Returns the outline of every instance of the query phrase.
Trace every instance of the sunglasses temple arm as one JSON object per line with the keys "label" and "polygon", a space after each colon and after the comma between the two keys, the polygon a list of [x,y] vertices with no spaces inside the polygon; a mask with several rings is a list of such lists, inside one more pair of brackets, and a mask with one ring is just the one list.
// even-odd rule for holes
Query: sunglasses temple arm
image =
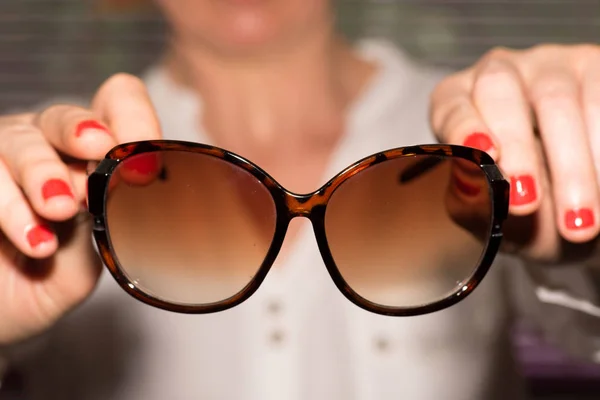
{"label": "sunglasses temple arm", "polygon": [[89,184],[88,179],[93,172],[95,171],[99,164],[99,161],[94,160],[90,160],[87,164],[86,169],[86,184],[85,203],[84,201],[85,209],[88,210],[89,208]]}

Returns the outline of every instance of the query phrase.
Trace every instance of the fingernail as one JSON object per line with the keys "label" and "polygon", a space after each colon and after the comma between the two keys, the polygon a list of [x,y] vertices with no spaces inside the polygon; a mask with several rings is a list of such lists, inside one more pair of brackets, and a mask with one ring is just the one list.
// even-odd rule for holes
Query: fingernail
{"label": "fingernail", "polygon": [[588,208],[584,208],[580,209],[576,209],[570,210],[565,213],[565,226],[571,230],[575,230],[587,228],[594,225],[594,214],[592,210]]}
{"label": "fingernail", "polygon": [[136,172],[140,174],[150,174],[155,173],[158,169],[159,163],[157,154],[149,153],[134,156],[131,158],[123,162],[124,166],[127,170]]}
{"label": "fingernail", "polygon": [[52,241],[54,239],[54,235],[52,231],[47,227],[42,225],[38,225],[29,229],[26,234],[27,239],[31,247],[34,248],[44,243]]}
{"label": "fingernail", "polygon": [[535,181],[531,175],[524,175],[520,176],[514,176],[510,178],[510,205],[517,206],[528,204],[534,202],[537,198]]}
{"label": "fingernail", "polygon": [[486,152],[494,148],[494,144],[488,134],[482,133],[477,132],[470,135],[466,138],[464,142],[464,146],[475,148]]}
{"label": "fingernail", "polygon": [[68,184],[64,181],[60,179],[51,179],[46,181],[42,187],[42,194],[44,199],[47,200],[53,197],[60,196],[68,196],[72,198],[74,197],[72,192]]}
{"label": "fingernail", "polygon": [[76,137],[79,137],[86,133],[90,133],[100,131],[104,133],[109,133],[107,128],[103,125],[96,121],[92,120],[87,120],[79,123],[76,128],[76,134],[75,132]]}

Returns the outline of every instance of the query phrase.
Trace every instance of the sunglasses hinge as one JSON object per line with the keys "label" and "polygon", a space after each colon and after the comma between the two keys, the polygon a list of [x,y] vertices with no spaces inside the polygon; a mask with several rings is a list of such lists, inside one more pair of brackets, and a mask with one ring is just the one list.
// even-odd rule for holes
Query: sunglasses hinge
{"label": "sunglasses hinge", "polygon": [[503,174],[499,168],[495,165],[481,165],[482,169],[489,179],[492,182],[505,180],[505,178]]}
{"label": "sunglasses hinge", "polygon": [[118,164],[117,160],[105,158],[106,159],[103,159],[97,164],[95,169],[95,173],[100,174],[101,174],[107,177],[111,174]]}
{"label": "sunglasses hinge", "polygon": [[106,230],[106,226],[104,217],[102,216],[94,216],[93,221],[93,230],[98,231],[104,231]]}

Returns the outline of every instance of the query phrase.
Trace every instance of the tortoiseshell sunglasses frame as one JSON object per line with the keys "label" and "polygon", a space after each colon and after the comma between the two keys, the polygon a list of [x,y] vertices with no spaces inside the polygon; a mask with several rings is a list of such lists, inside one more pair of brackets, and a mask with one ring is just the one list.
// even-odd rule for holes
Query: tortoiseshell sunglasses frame
{"label": "tortoiseshell sunglasses frame", "polygon": [[[357,161],[339,173],[319,189],[309,194],[298,194],[290,192],[279,184],[261,168],[241,156],[219,148],[203,144],[169,140],[154,140],[126,143],[115,147],[95,167],[88,178],[88,207],[93,219],[93,235],[103,262],[118,284],[134,298],[149,305],[173,312],[195,314],[217,312],[231,308],[244,302],[258,289],[274,262],[283,243],[289,223],[293,217],[306,217],[311,221],[321,255],[333,282],[346,298],[359,307],[374,313],[391,316],[412,316],[434,312],[451,306],[468,296],[478,285],[486,275],[498,251],[502,237],[502,225],[508,213],[509,184],[491,157],[480,150],[462,146],[433,144],[402,147],[380,152]],[[276,228],[268,253],[253,279],[239,292],[222,301],[206,304],[182,304],[165,301],[142,291],[127,277],[120,265],[112,247],[106,221],[106,209],[109,181],[117,165],[129,157],[145,153],[167,151],[189,152],[218,158],[246,170],[259,180],[270,191],[276,207]],[[324,220],[328,200],[337,188],[346,180],[361,171],[385,161],[403,157],[412,157],[418,155],[428,155],[459,158],[473,162],[480,166],[488,180],[492,204],[492,217],[489,239],[478,266],[465,284],[447,297],[429,304],[413,307],[391,307],[374,303],[362,297],[347,284],[338,270],[328,246],[325,233]]]}

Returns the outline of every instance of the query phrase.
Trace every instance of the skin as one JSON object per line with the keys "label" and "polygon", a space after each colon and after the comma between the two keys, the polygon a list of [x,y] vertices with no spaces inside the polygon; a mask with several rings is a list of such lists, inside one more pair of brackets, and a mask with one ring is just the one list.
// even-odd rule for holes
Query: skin
{"label": "skin", "polygon": [[[344,131],[344,115],[378,69],[358,58],[347,44],[333,33],[330,3],[324,0],[262,1],[156,0],[173,27],[173,37],[164,61],[175,82],[201,94],[205,106],[202,123],[216,145],[244,154],[275,176],[283,185],[297,192],[308,192],[322,183],[325,165]],[[592,45],[559,46],[543,45],[525,50],[494,49],[473,66],[442,81],[431,96],[431,126],[442,143],[462,144],[474,132],[484,133],[494,144],[488,150],[508,176],[532,175],[538,196],[527,204],[510,206],[511,221],[507,229],[512,251],[535,261],[555,262],[567,260],[574,253],[590,256],[577,261],[593,263],[594,252],[570,251],[595,242],[600,228],[600,203],[597,175],[600,164],[600,47]],[[96,93],[88,109],[58,104],[36,114],[0,116],[0,305],[0,345],[15,343],[43,331],[87,297],[97,282],[101,266],[91,247],[89,221],[79,216],[85,196],[85,161],[99,159],[114,145],[130,141],[161,138],[158,121],[143,83],[133,76],[118,74],[108,79]],[[595,218],[590,227],[569,230],[564,220],[568,210],[590,208]],[[41,187],[50,179],[64,180],[72,194],[44,199]],[[52,235],[33,248],[27,238],[32,228],[50,224]],[[102,125],[77,132],[81,122],[92,120]],[[534,121],[540,133],[534,134]]]}

